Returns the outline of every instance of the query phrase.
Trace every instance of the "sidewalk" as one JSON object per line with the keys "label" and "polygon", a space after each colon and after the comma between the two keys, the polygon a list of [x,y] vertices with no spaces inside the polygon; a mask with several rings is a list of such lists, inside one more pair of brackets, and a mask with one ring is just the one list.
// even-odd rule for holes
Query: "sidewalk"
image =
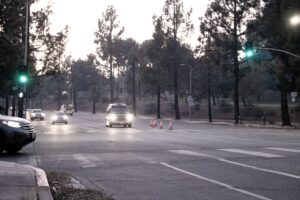
{"label": "sidewalk", "polygon": [[53,200],[45,173],[43,170],[30,166],[22,165],[14,163],[0,161],[0,199],[3,200]]}
{"label": "sidewalk", "polygon": [[[283,129],[300,129],[300,125],[299,123],[295,124],[292,124],[292,126],[283,126],[277,123],[273,124],[265,123],[265,125],[261,124],[263,123],[259,121],[242,121],[242,122],[238,124],[234,124],[234,121],[232,120],[220,120],[222,119],[213,120],[213,122],[210,122],[206,119],[198,119],[192,118],[191,120],[184,118],[180,119],[182,120],[178,120],[186,123],[201,124],[221,125],[224,125],[246,127],[266,128]],[[156,117],[154,116],[140,115],[137,117],[148,120],[152,119],[156,119]],[[171,121],[177,121],[172,118],[165,117],[167,118],[162,118],[162,120]]]}

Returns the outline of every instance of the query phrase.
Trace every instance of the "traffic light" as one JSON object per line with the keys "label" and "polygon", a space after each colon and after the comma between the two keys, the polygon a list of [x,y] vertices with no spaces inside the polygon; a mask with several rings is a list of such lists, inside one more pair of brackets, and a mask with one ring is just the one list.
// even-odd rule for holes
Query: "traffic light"
{"label": "traffic light", "polygon": [[29,77],[27,69],[27,66],[25,65],[20,65],[18,69],[18,73],[17,82],[21,85],[26,85],[29,81]]}
{"label": "traffic light", "polygon": [[248,42],[245,43],[245,53],[247,58],[249,58],[253,57],[255,53],[254,52],[253,43],[248,41]]}

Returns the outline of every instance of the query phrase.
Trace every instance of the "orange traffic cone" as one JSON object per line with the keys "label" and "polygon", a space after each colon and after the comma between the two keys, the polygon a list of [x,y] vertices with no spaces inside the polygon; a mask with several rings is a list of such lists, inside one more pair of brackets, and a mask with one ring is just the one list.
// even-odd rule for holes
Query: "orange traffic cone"
{"label": "orange traffic cone", "polygon": [[153,120],[150,120],[149,127],[152,128],[153,128]]}
{"label": "orange traffic cone", "polygon": [[153,120],[153,128],[156,128],[157,126],[157,120],[155,120],[157,119]]}
{"label": "orange traffic cone", "polygon": [[161,121],[160,124],[159,129],[163,129],[164,127],[163,128],[164,124],[163,126],[163,121]]}
{"label": "orange traffic cone", "polygon": [[171,120],[169,124],[168,130],[173,130],[173,124]]}

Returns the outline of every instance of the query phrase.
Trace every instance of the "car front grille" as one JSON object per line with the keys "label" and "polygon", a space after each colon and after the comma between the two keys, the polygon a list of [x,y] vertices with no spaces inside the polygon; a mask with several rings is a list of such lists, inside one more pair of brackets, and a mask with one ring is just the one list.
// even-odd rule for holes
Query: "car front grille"
{"label": "car front grille", "polygon": [[126,116],[124,115],[117,115],[117,121],[126,121]]}
{"label": "car front grille", "polygon": [[24,124],[22,124],[22,128],[26,130],[27,133],[30,134],[35,133],[35,130],[32,124],[28,123]]}

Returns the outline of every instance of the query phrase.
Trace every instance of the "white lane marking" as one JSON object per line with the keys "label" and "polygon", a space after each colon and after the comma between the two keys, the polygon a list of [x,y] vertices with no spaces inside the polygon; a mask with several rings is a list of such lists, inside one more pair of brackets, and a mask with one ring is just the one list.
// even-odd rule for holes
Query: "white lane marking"
{"label": "white lane marking", "polygon": [[232,190],[249,196],[254,197],[261,200],[271,200],[271,199],[254,193],[238,188],[236,188],[228,184],[221,182],[218,181],[213,179],[209,179],[209,178],[192,173],[168,164],[166,163],[161,162],[160,164],[164,166],[175,170],[180,172],[194,177],[202,180],[207,181],[214,184],[227,188],[228,190]]}
{"label": "white lane marking", "polygon": [[268,148],[264,148],[267,149],[274,150],[283,151],[287,152],[300,153],[300,150],[298,149],[283,148],[275,147],[266,147]]}
{"label": "white lane marking", "polygon": [[85,132],[91,133],[94,133],[98,131],[96,130],[89,130]]}
{"label": "white lane marking", "polygon": [[206,157],[210,158],[221,159],[221,157],[219,157],[207,154],[200,153],[188,150],[167,150],[170,152],[178,154],[186,155],[197,156]]}
{"label": "white lane marking", "polygon": [[92,162],[85,156],[81,154],[74,154],[73,156],[75,160],[79,161],[80,164],[82,168],[90,168],[98,166],[96,165]]}
{"label": "white lane marking", "polygon": [[286,176],[291,178],[300,179],[300,176],[295,175],[287,173],[274,170],[272,170],[261,168],[254,166],[244,164],[232,161],[225,159],[217,159],[220,161],[231,164],[243,167],[252,169],[265,172],[272,173],[274,174]]}
{"label": "white lane marking", "polygon": [[254,166],[248,165],[241,163],[228,160],[224,158],[218,157],[212,155],[195,152],[187,150],[169,150],[167,151],[179,154],[181,154],[194,156],[198,156],[212,158],[217,159],[218,161],[227,163],[243,167],[248,168],[255,170],[266,172],[278,175],[286,176],[291,178],[300,179],[300,176],[299,176],[292,174],[278,171],[274,170],[267,169]]}
{"label": "white lane marking", "polygon": [[252,151],[239,149],[218,149],[218,150],[230,152],[235,153],[237,153],[251,155],[261,157],[270,158],[274,158],[283,157],[285,156],[273,154],[261,152],[256,151]]}

